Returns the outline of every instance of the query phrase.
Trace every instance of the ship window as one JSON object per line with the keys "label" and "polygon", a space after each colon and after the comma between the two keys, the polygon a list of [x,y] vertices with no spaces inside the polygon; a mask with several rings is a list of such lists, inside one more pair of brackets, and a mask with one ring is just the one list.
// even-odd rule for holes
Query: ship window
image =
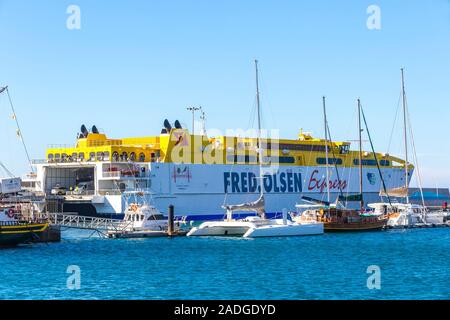
{"label": "ship window", "polygon": [[75,152],[73,153],[72,154],[72,159],[75,160],[77,159],[77,153]]}
{"label": "ship window", "polygon": [[104,157],[104,153],[102,152],[97,152],[97,161],[103,161]]}
{"label": "ship window", "polygon": [[161,214],[154,214],[150,216],[149,216],[147,220],[165,220],[163,215]]}
{"label": "ship window", "polygon": [[[362,161],[362,165],[365,166],[377,166],[377,161],[374,159],[363,159]],[[380,166],[390,166],[390,161],[388,160],[380,160],[379,163]],[[354,159],[353,163],[355,164],[353,165],[359,165],[359,159]]]}
{"label": "ship window", "polygon": [[78,155],[78,157],[80,160],[84,160],[84,153],[82,152],[81,151]]}
{"label": "ship window", "polygon": [[145,160],[145,154],[144,153],[140,153],[139,157],[139,161],[142,162],[146,161]]}
{"label": "ship window", "polygon": [[240,155],[234,155],[236,156],[230,155],[232,156],[227,156],[227,161],[228,163],[243,162],[248,164],[249,163],[255,163],[257,162],[257,158],[254,156],[244,155],[246,156]]}
{"label": "ship window", "polygon": [[[342,159],[338,158],[329,158],[328,161],[329,164],[332,165],[342,165],[343,162]],[[326,162],[326,158],[317,158],[316,161],[317,164],[322,165],[326,165],[327,161]]]}
{"label": "ship window", "polygon": [[339,147],[340,153],[341,154],[348,154],[350,150],[350,145],[342,145]]}
{"label": "ship window", "polygon": [[[376,166],[377,164],[376,160],[374,159],[363,159],[362,161],[362,165],[365,166]],[[353,161],[354,165],[359,165],[359,159],[354,159]]]}
{"label": "ship window", "polygon": [[135,152],[131,152],[130,155],[130,159],[131,161],[135,161],[136,160],[136,156]]}
{"label": "ship window", "polygon": [[112,155],[113,162],[114,161],[118,161],[119,159],[119,155],[117,151],[114,151]]}
{"label": "ship window", "polygon": [[[279,149],[282,150],[290,150],[299,151],[318,152],[325,152],[326,150],[326,146],[322,145],[313,145],[293,144],[279,144]],[[331,150],[328,146],[328,150],[330,151]]]}
{"label": "ship window", "polygon": [[128,156],[127,152],[123,152],[120,157],[121,162],[122,161],[126,161],[128,160]]}
{"label": "ship window", "polygon": [[295,158],[293,157],[279,157],[279,163],[286,164],[291,164],[295,163]]}
{"label": "ship window", "polygon": [[54,156],[53,154],[48,154],[47,156],[48,160],[53,160]]}
{"label": "ship window", "polygon": [[104,160],[106,161],[110,160],[110,153],[107,151],[105,151],[104,154]]}

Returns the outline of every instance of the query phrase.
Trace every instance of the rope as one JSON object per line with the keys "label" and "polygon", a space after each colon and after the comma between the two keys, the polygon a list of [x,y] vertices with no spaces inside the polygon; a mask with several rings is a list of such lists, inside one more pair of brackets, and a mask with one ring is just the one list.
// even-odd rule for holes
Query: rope
{"label": "rope", "polygon": [[384,178],[383,179],[383,175],[381,171],[379,163],[371,137],[368,125],[366,119],[364,111],[362,106],[361,105],[361,110],[366,129],[367,133],[374,156],[379,174],[382,182],[383,189],[388,198],[388,201],[391,207],[392,207],[391,199],[390,198],[388,194]]}
{"label": "rope", "polygon": [[8,97],[13,115],[17,128],[17,133],[23,145],[29,164],[30,168],[32,173],[34,173],[34,169],[32,165],[32,162],[29,155],[20,127],[18,120],[12,101],[9,91],[8,87],[5,87],[6,92]]}
{"label": "rope", "polygon": [[422,185],[423,187],[421,175],[420,173],[419,166],[416,149],[414,136],[413,133],[409,110],[407,102],[407,98],[406,101],[407,120],[408,122],[411,139],[411,144],[412,142],[414,160],[416,164],[416,174],[418,179],[422,202],[422,203],[425,208],[425,202]]}
{"label": "rope", "polygon": [[402,93],[400,92],[398,100],[398,102],[395,115],[394,121],[391,132],[388,146],[387,151],[388,154],[390,151],[391,146],[393,138],[393,136],[397,121],[398,117],[398,114],[400,109],[400,105]]}
{"label": "rope", "polygon": [[[331,150],[332,150],[334,166],[335,168],[338,180],[339,190],[342,197],[343,195],[342,186],[340,177],[338,169],[336,162],[336,156],[332,143],[331,144]],[[327,125],[326,123],[329,139],[330,137],[330,141],[333,141],[331,134],[331,133],[327,120]],[[328,181],[327,183],[329,183]],[[327,169],[328,171],[328,168]]]}

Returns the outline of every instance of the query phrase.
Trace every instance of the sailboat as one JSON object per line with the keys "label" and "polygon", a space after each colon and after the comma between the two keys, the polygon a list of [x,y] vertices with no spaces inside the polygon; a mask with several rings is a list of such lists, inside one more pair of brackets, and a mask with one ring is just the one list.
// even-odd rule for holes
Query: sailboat
{"label": "sailboat", "polygon": [[[362,144],[361,111],[361,102],[358,98],[358,120],[359,142],[359,166],[360,194],[347,196],[343,195],[341,189],[341,194],[338,198],[335,204],[331,204],[330,199],[330,194],[329,185],[327,182],[327,202],[304,197],[302,199],[310,204],[298,204],[296,207],[299,214],[294,220],[298,222],[316,221],[323,222],[325,231],[331,232],[342,231],[358,231],[381,230],[386,226],[387,220],[386,215],[375,215],[365,212],[364,208],[362,170]],[[323,106],[325,129],[325,134],[326,144],[328,145],[329,128],[327,119],[326,110],[325,97],[323,97]],[[349,209],[344,206],[340,201],[356,201],[360,202],[360,206],[359,210]],[[326,148],[326,178],[329,182],[329,159],[328,148]],[[336,173],[339,173],[335,164]],[[374,154],[376,158],[375,150]]]}
{"label": "sailboat", "polygon": [[445,212],[429,212],[426,207],[419,177],[420,192],[422,200],[422,205],[411,203],[409,195],[409,184],[411,176],[411,167],[408,160],[409,155],[408,144],[408,111],[406,98],[404,70],[402,67],[401,72],[401,91],[403,111],[403,120],[405,163],[405,186],[398,188],[380,192],[380,196],[392,197],[405,199],[405,203],[379,203],[368,204],[377,214],[389,214],[388,227],[393,228],[421,227],[425,226],[440,225],[444,224],[446,216]]}
{"label": "sailboat", "polygon": [[[259,170],[260,190],[260,194],[257,200],[252,202],[234,205],[225,205],[221,207],[226,210],[226,218],[221,221],[204,222],[200,226],[192,228],[187,234],[187,236],[241,236],[245,238],[270,237],[314,235],[324,234],[323,223],[316,221],[294,222],[289,219],[287,210],[283,209],[283,219],[267,219],[265,209],[265,199],[263,183],[264,177],[262,170],[262,161],[263,157],[261,139],[261,128],[260,105],[259,88],[258,61],[255,59],[256,81],[256,95],[258,122],[258,133],[257,142]],[[237,220],[233,218],[233,212],[238,211],[248,211],[256,213],[257,215]]]}
{"label": "sailboat", "polygon": [[[123,227],[117,230],[111,230],[106,234],[110,238],[143,238],[161,236],[167,235],[169,228],[169,222],[157,208],[146,201],[146,195],[145,191],[127,191],[123,193],[127,196],[125,206],[123,222]],[[178,234],[184,234],[177,224],[174,231]]]}

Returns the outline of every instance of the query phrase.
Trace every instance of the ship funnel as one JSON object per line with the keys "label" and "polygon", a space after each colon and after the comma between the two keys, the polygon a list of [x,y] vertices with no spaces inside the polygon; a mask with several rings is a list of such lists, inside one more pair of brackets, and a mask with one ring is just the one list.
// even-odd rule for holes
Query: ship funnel
{"label": "ship funnel", "polygon": [[174,124],[176,129],[182,129],[182,127],[179,121],[177,119]]}
{"label": "ship funnel", "polygon": [[81,127],[81,137],[85,138],[87,137],[89,133],[85,125],[83,124]]}
{"label": "ship funnel", "polygon": [[166,118],[164,121],[164,128],[166,129],[167,133],[171,133],[170,132],[172,128],[172,127],[170,123]]}
{"label": "ship funnel", "polygon": [[99,132],[96,126],[94,124],[92,127],[92,131],[91,129],[92,133],[97,134],[99,134]]}

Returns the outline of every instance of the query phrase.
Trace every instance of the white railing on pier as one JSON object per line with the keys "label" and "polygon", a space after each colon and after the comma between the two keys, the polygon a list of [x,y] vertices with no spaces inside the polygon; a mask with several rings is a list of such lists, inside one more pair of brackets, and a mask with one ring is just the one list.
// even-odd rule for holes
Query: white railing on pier
{"label": "white railing on pier", "polygon": [[71,228],[93,230],[102,232],[115,231],[123,231],[131,226],[132,222],[128,222],[123,220],[117,219],[104,218],[84,216],[74,214],[52,213],[44,213],[40,218],[47,219],[50,224],[60,226]]}

